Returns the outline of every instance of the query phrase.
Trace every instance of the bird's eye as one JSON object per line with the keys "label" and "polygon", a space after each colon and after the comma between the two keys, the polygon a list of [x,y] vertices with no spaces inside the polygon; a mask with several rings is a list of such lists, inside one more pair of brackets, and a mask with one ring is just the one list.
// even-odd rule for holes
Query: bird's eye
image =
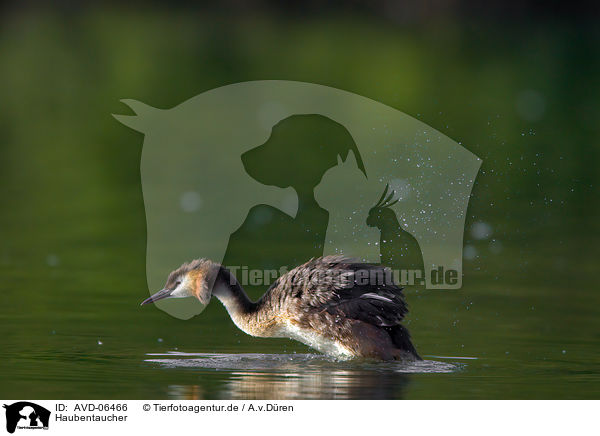
{"label": "bird's eye", "polygon": [[181,281],[176,281],[175,286],[176,287],[178,287],[181,283]]}

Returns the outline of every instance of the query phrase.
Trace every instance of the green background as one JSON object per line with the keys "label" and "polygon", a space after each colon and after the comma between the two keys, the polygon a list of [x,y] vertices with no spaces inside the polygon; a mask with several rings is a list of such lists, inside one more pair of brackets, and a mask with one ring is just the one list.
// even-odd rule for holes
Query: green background
{"label": "green background", "polygon": [[[158,4],[61,6],[49,9],[34,2],[27,7],[3,5],[0,32],[0,286],[0,398],[287,398],[300,391],[302,398],[598,398],[600,394],[600,294],[597,283],[599,228],[598,176],[600,127],[600,38],[595,11],[539,9],[526,3],[507,11],[492,2],[486,10],[470,10],[467,3],[434,2],[428,9],[411,2],[395,9],[380,1],[372,7],[319,6],[277,8],[264,1],[229,9]],[[464,262],[463,289],[455,291],[408,290],[409,326],[421,355],[472,357],[477,360],[442,359],[460,364],[459,370],[446,374],[398,374],[395,366],[291,359],[291,367],[254,370],[250,361],[244,371],[166,367],[144,361],[149,353],[173,351],[212,353],[308,353],[309,349],[292,341],[249,338],[234,327],[221,305],[213,304],[199,317],[184,322],[139,302],[147,296],[145,264],[146,229],[139,170],[143,136],[114,121],[110,113],[128,113],[119,100],[131,97],[156,107],[169,108],[204,91],[230,83],[263,79],[297,80],[327,85],[372,98],[406,113],[441,131],[483,159],[468,211],[465,241],[478,255]],[[476,221],[490,225],[491,237],[476,240],[469,231]],[[241,244],[236,256],[251,262],[261,246]],[[296,166],[311,165],[310,154]],[[249,289],[255,299],[264,289]]]}

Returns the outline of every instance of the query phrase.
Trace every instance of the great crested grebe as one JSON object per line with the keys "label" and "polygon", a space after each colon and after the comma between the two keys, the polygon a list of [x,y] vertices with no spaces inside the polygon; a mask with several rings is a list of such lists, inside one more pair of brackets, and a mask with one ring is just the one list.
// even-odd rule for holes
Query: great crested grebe
{"label": "great crested grebe", "polygon": [[357,262],[342,256],[328,256],[310,260],[279,277],[257,302],[252,302],[229,269],[207,259],[200,259],[184,264],[169,275],[164,288],[141,303],[143,305],[167,298],[196,297],[203,305],[207,305],[213,295],[222,302],[236,326],[249,335],[260,337],[284,337],[299,341],[323,353],[339,358],[362,357],[384,360],[421,359],[410,340],[409,331],[400,323],[407,311],[401,288],[394,284],[390,270],[381,266]]}

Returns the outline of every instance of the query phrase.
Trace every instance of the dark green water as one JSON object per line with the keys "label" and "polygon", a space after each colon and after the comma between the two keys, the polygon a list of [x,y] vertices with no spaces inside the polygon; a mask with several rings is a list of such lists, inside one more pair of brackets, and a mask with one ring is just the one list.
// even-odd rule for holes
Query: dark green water
{"label": "dark green water", "polygon": [[[447,20],[413,29],[359,18],[299,20],[277,19],[268,15],[214,20],[204,15],[167,11],[132,12],[94,9],[71,14],[25,10],[4,15],[0,39],[0,91],[3,107],[0,117],[0,366],[0,398],[405,398],[409,399],[600,398],[600,292],[597,279],[599,250],[598,189],[600,90],[599,36],[597,30],[565,23],[469,24]],[[123,113],[119,98],[134,97],[159,107],[170,107],[202,91],[227,83],[264,78],[299,80],[334,86],[376,99],[405,112],[446,133],[484,160],[468,210],[463,288],[456,291],[406,290],[410,310],[408,324],[419,352],[431,362],[421,366],[331,361],[290,340],[250,338],[235,328],[217,301],[200,316],[188,321],[177,320],[151,306],[138,306],[147,295],[145,264],[146,227],[139,172],[142,136],[114,122],[109,113]],[[254,244],[239,244],[231,257],[248,263],[257,262],[268,248]],[[471,227],[479,222],[487,223],[492,233],[481,240],[472,236]],[[296,166],[311,165],[310,157],[296,161]],[[286,254],[293,257],[298,250],[290,245]],[[249,289],[255,299],[264,289]]]}
{"label": "dark green water", "polygon": [[[594,290],[583,291],[561,286],[502,285],[468,284],[459,292],[448,291],[408,293],[412,309],[410,326],[419,350],[428,360],[453,364],[454,368],[440,363],[414,367],[397,363],[337,362],[313,355],[306,357],[307,348],[288,340],[250,338],[234,328],[219,303],[213,303],[199,318],[188,321],[175,320],[152,307],[139,307],[137,295],[144,296],[143,287],[124,270],[121,282],[111,287],[101,271],[86,270],[76,273],[57,268],[37,271],[38,284],[30,287],[30,293],[42,289],[34,298],[4,287],[5,307],[15,307],[3,316],[3,368],[0,394],[7,398],[308,398],[598,398],[598,322],[593,304]],[[11,275],[15,283],[26,280],[31,271]],[[217,353],[221,356],[188,356],[175,353]],[[574,292],[571,298],[563,298],[564,292]],[[238,353],[256,353],[248,357]]]}

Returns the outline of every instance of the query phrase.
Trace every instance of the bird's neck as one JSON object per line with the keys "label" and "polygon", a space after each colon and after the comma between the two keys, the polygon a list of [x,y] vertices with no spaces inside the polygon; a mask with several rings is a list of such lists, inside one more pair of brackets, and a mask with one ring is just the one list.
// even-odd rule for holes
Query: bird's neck
{"label": "bird's neck", "polygon": [[255,336],[268,336],[268,323],[263,319],[266,314],[261,305],[250,300],[244,290],[235,277],[227,268],[220,266],[213,288],[212,295],[218,299],[225,307],[236,326],[248,334]]}

